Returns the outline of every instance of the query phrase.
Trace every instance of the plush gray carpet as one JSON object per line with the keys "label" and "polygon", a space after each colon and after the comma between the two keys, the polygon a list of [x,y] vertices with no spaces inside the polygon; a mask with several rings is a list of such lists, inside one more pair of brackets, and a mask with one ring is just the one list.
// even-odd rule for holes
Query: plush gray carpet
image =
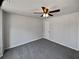
{"label": "plush gray carpet", "polygon": [[0,59],[79,59],[79,52],[76,51],[68,48],[55,43],[45,39],[41,39],[34,41],[24,45],[19,46],[15,48],[10,49],[5,52],[3,57],[1,58]]}

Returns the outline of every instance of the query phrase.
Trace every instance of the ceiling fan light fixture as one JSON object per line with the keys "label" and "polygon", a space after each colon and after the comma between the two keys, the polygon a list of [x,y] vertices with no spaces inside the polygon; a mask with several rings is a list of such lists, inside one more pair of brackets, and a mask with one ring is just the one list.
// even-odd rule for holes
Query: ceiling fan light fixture
{"label": "ceiling fan light fixture", "polygon": [[[42,12],[41,15],[42,13],[41,17],[49,18],[47,17],[52,16],[53,16],[53,13],[60,12],[60,9],[53,10],[51,11],[46,7],[40,7],[42,8]],[[39,14],[40,14],[40,13],[39,12]]]}
{"label": "ceiling fan light fixture", "polygon": [[50,15],[46,14],[43,14],[43,17],[48,17]]}

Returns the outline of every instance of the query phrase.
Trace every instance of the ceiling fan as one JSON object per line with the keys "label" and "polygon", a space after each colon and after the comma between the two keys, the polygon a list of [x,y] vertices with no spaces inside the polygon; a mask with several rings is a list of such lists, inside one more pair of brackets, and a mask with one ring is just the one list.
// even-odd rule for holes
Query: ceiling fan
{"label": "ceiling fan", "polygon": [[51,13],[60,12],[60,9],[52,10],[54,11],[49,11],[49,9],[45,7],[41,7],[43,12],[34,12],[34,14],[42,14],[41,17],[45,17],[52,16],[54,15]]}
{"label": "ceiling fan", "polygon": [[0,0],[0,7],[1,7],[4,0]]}

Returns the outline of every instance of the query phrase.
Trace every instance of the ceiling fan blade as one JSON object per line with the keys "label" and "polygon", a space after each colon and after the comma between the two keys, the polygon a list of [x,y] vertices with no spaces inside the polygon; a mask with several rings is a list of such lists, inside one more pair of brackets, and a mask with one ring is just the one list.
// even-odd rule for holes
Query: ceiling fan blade
{"label": "ceiling fan blade", "polygon": [[60,12],[60,9],[56,9],[58,10],[50,11],[49,12],[49,13]]}
{"label": "ceiling fan blade", "polygon": [[1,7],[4,0],[0,0],[0,5]]}
{"label": "ceiling fan blade", "polygon": [[48,10],[47,8],[45,13],[47,14],[49,12],[49,8]]}
{"label": "ceiling fan blade", "polygon": [[48,14],[50,16],[54,16],[52,14]]}
{"label": "ceiling fan blade", "polygon": [[43,14],[43,12],[34,12],[34,14]]}
{"label": "ceiling fan blade", "polygon": [[46,7],[41,7],[43,11],[44,13],[46,8]]}
{"label": "ceiling fan blade", "polygon": [[45,7],[41,7],[44,13],[47,14],[49,11],[49,9]]}
{"label": "ceiling fan blade", "polygon": [[43,17],[43,15],[40,16]]}

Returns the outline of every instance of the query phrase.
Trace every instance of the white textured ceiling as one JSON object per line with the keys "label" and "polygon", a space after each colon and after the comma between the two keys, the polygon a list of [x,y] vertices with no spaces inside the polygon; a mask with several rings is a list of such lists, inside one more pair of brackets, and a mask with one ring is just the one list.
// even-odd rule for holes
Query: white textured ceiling
{"label": "white textured ceiling", "polygon": [[36,9],[40,9],[41,11],[41,6],[46,6],[52,10],[55,9],[59,8],[60,10],[61,8],[61,12],[58,14],[63,14],[61,15],[66,14],[79,11],[79,0],[5,0],[2,6],[2,9],[6,11],[11,12],[22,14],[27,15],[35,15],[33,13]]}

